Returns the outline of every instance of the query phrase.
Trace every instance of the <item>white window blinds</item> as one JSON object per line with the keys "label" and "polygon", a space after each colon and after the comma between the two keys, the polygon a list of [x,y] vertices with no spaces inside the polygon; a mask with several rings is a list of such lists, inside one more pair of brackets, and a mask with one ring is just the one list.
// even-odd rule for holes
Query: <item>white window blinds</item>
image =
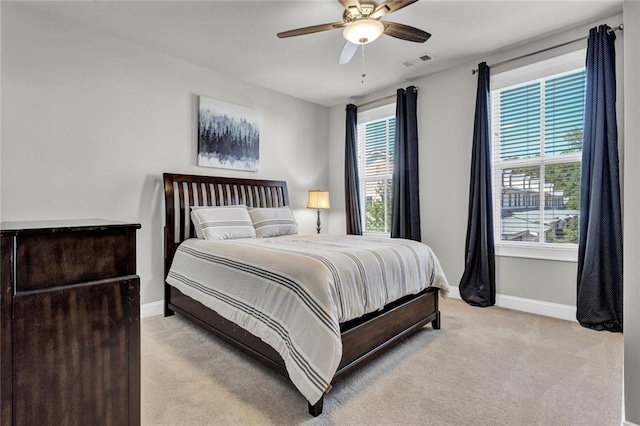
{"label": "white window blinds", "polygon": [[365,233],[390,233],[392,200],[391,202],[395,129],[395,103],[358,114],[358,124],[359,170],[361,205],[363,209],[363,229]]}
{"label": "white window blinds", "polygon": [[[491,94],[492,106],[492,134],[495,237],[496,244],[535,245],[576,245],[578,236],[580,175],[585,86],[584,51],[581,55],[575,53],[563,58],[553,58],[553,70],[563,69],[561,73],[550,73],[544,62],[527,66],[525,72],[519,69],[506,72],[497,78],[500,82]],[[536,65],[540,71],[536,76]],[[524,74],[528,79],[522,82]]]}

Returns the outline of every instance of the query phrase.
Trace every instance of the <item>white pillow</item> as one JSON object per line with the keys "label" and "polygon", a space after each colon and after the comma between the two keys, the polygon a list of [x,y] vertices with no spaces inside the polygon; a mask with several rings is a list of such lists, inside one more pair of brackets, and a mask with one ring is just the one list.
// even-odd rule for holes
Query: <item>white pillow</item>
{"label": "white pillow", "polygon": [[298,232],[298,227],[294,217],[289,207],[283,207],[279,208],[255,208],[248,210],[256,232],[256,236],[260,238],[297,234]]}
{"label": "white pillow", "polygon": [[245,205],[235,205],[231,206],[192,206],[191,216],[198,238],[210,240],[219,240],[245,238],[256,238],[256,233]]}

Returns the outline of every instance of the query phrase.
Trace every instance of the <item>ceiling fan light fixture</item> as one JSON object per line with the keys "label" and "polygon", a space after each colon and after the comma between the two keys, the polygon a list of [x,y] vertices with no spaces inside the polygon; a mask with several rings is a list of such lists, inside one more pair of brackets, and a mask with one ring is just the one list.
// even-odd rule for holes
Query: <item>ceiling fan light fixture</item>
{"label": "ceiling fan light fixture", "polygon": [[357,44],[367,44],[378,38],[384,31],[384,25],[379,21],[374,19],[364,18],[353,22],[346,26],[343,31],[343,37],[352,43]]}

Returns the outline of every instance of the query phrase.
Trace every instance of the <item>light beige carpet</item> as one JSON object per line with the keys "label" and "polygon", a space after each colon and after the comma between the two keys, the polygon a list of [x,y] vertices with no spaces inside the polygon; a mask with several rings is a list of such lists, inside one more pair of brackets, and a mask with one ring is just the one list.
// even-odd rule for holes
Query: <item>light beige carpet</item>
{"label": "light beige carpet", "polygon": [[142,425],[296,425],[382,425],[401,424],[424,425],[541,425],[620,426],[623,335],[584,329],[576,323],[497,308],[473,308],[458,300],[448,300],[441,303],[442,330],[434,330],[428,326],[367,366],[339,382],[325,398],[323,414],[315,419],[308,414],[306,401],[289,381],[177,315],[169,318],[155,317],[142,320]]}

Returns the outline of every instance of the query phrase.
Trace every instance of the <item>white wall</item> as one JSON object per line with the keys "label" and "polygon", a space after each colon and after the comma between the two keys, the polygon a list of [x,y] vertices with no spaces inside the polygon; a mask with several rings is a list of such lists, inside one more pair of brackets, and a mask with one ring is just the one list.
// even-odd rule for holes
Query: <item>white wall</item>
{"label": "white wall", "polygon": [[346,234],[346,227],[344,181],[345,135],[346,105],[340,105],[329,108],[329,115],[329,187],[331,198],[331,208],[328,212],[329,220],[328,232],[332,234]]}
{"label": "white wall", "polygon": [[[413,84],[419,87],[418,106],[421,224],[423,241],[432,247],[438,256],[451,285],[458,285],[464,270],[464,247],[466,235],[472,138],[477,79],[470,71],[482,61],[492,64],[587,35],[589,29],[597,22],[481,58],[477,61],[424,77],[403,85]],[[564,305],[575,306],[577,263],[573,262],[538,260],[508,257],[496,257],[496,285],[498,294]],[[337,106],[330,109],[330,190],[338,197],[344,197],[342,173],[344,160],[344,106]],[[520,66],[558,54],[586,47],[586,41],[523,61],[511,63],[510,67]],[[618,41],[619,100],[623,98],[622,46]],[[344,232],[344,219],[340,219],[334,210],[331,219],[331,232]],[[356,104],[394,93],[396,88],[375,93],[357,100]],[[620,25],[623,16],[617,16],[605,21],[611,26]],[[623,123],[621,101],[620,103],[619,125]]]}
{"label": "white wall", "polygon": [[627,117],[630,117],[625,122],[625,132],[627,143],[625,147],[624,174],[624,296],[624,370],[625,418],[628,424],[640,425],[640,258],[640,227],[637,220],[640,209],[640,137],[640,76],[638,72],[640,65],[640,1],[624,1],[623,6],[625,33],[624,53],[625,59],[625,95],[623,100]]}
{"label": "white wall", "polygon": [[[0,119],[0,191],[2,187],[2,127],[2,123]],[[2,77],[1,79],[2,71],[2,47],[0,42],[0,94],[2,94]],[[0,38],[1,40],[2,28],[2,8],[0,4]],[[2,197],[0,192],[0,223],[2,220]],[[2,115],[2,102],[0,102],[0,118]]]}
{"label": "white wall", "polygon": [[[287,180],[291,204],[303,232],[315,232],[315,213],[305,208],[308,188],[327,188],[327,150],[328,109],[239,81],[230,77],[95,31],[36,12],[21,4],[2,2],[2,142],[1,175],[2,219],[6,221],[81,218],[102,218],[141,223],[142,228],[138,233],[138,273],[141,278],[143,304],[163,299],[163,193],[160,179],[163,172],[171,172]],[[253,108],[260,113],[260,167],[257,173],[196,167],[197,94]]]}

